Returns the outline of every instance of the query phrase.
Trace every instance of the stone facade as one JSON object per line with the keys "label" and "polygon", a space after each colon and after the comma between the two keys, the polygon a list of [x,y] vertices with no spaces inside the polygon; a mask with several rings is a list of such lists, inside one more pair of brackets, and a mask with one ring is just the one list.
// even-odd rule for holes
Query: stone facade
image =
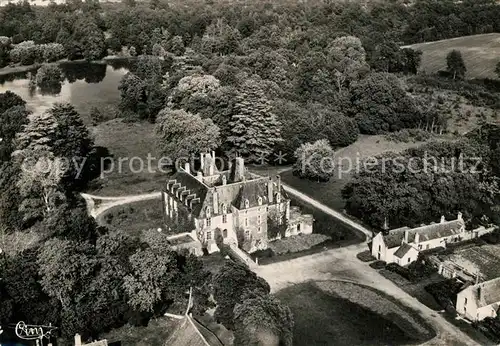
{"label": "stone facade", "polygon": [[203,247],[210,253],[218,250],[217,242],[222,241],[226,244],[239,244],[247,253],[267,248],[269,239],[298,234],[312,233],[313,218],[309,215],[302,215],[298,209],[290,206],[290,200],[282,187],[280,177],[257,177],[246,172],[242,158],[237,158],[228,171],[218,171],[215,165],[215,153],[201,155],[201,169],[196,172],[187,164],[169,179],[163,192],[164,223],[167,228],[180,227],[184,233],[194,231]]}

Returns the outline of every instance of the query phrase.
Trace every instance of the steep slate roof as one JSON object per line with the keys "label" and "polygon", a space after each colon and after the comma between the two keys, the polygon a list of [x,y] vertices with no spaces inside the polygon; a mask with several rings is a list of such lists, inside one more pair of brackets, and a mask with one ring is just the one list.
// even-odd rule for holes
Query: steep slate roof
{"label": "steep slate roof", "polygon": [[200,198],[200,203],[196,203],[193,207],[192,214],[196,216],[200,214],[202,207],[203,202],[206,198],[207,193],[209,189],[206,185],[202,183],[193,176],[182,170],[180,170],[173,174],[170,178],[170,180],[175,180],[183,186],[185,186],[187,190],[190,190],[190,194],[196,194],[196,198]]}
{"label": "steep slate roof", "polygon": [[412,248],[409,244],[405,243],[404,242],[394,254],[394,256],[395,256],[399,258],[403,258]]}
{"label": "steep slate roof", "polygon": [[388,248],[393,248],[401,245],[402,242],[404,238],[405,231],[411,229],[408,227],[405,227],[397,229],[390,231],[388,235],[383,235],[384,242]]}
{"label": "steep slate roof", "polygon": [[250,181],[246,181],[241,184],[239,193],[236,199],[233,204],[236,208],[240,209],[245,209],[245,200],[249,200],[249,208],[252,208],[258,206],[258,197],[260,196],[262,199],[262,204],[267,204],[267,185],[268,179],[266,178]]}
{"label": "steep slate roof", "polygon": [[478,299],[478,307],[482,307],[486,306],[500,302],[500,277],[495,279],[491,280],[474,286]]}

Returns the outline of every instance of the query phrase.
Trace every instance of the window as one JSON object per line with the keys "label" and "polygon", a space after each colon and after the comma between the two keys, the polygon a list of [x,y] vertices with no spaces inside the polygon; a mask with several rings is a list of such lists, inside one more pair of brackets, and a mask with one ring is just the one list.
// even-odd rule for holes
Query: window
{"label": "window", "polygon": [[246,238],[250,238],[250,231],[249,230],[245,230],[245,236]]}
{"label": "window", "polygon": [[245,201],[245,208],[249,208],[249,201],[247,198]]}
{"label": "window", "polygon": [[467,305],[467,298],[464,298],[464,305]]}
{"label": "window", "polygon": [[206,226],[209,227],[211,226],[211,218],[207,218],[206,221]]}
{"label": "window", "polygon": [[258,215],[258,224],[261,224],[261,215]]}
{"label": "window", "polygon": [[411,259],[409,257],[408,259],[408,263],[410,263]]}
{"label": "window", "polygon": [[258,232],[261,233],[262,229],[259,225],[258,230]]}
{"label": "window", "polygon": [[227,238],[228,234],[228,233],[227,229],[224,229],[223,232],[223,238]]}
{"label": "window", "polygon": [[206,207],[206,215],[208,219],[211,215],[211,211],[210,207]]}
{"label": "window", "polygon": [[228,215],[224,214],[222,216],[222,223],[227,223],[227,216]]}
{"label": "window", "polygon": [[222,213],[225,214],[227,213],[227,208],[225,204],[222,204],[222,208],[220,209],[222,209]]}
{"label": "window", "polygon": [[301,232],[300,231],[301,227],[300,229],[300,224],[297,224],[297,232]]}
{"label": "window", "polygon": [[262,197],[259,196],[258,199],[258,204],[259,206],[262,205]]}
{"label": "window", "polygon": [[381,245],[378,246],[378,250],[380,253],[381,249]]}
{"label": "window", "polygon": [[422,245],[420,243],[418,246],[419,251],[420,250],[422,249]]}
{"label": "window", "polygon": [[249,219],[245,218],[245,226],[248,226],[248,220]]}
{"label": "window", "polygon": [[211,231],[207,231],[209,232],[206,232],[206,238],[207,240],[211,240]]}
{"label": "window", "polygon": [[281,201],[281,194],[279,193],[277,193],[276,198],[277,203],[280,203]]}

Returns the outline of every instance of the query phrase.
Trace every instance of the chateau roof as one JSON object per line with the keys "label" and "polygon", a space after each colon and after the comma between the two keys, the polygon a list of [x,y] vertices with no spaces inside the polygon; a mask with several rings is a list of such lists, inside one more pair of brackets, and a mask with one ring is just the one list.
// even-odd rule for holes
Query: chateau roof
{"label": "chateau roof", "polygon": [[267,197],[267,185],[268,179],[266,178],[261,179],[250,181],[246,181],[241,183],[238,195],[233,204],[236,208],[241,209],[245,209],[245,201],[248,200],[249,202],[249,208],[252,208],[258,206],[258,198],[261,197],[262,199],[262,204],[268,204]]}
{"label": "chateau roof", "polygon": [[412,248],[409,244],[405,243],[404,242],[394,254],[394,256],[395,256],[399,258],[403,258]]}

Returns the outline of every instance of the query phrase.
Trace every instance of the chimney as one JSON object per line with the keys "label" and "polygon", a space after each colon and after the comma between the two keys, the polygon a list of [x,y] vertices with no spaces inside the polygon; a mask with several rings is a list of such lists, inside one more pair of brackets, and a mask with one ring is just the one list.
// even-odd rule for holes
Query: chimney
{"label": "chimney", "polygon": [[444,215],[442,216],[441,217],[440,223],[444,223],[446,220],[445,221],[445,216]]}
{"label": "chimney", "polygon": [[244,159],[240,157],[237,157],[235,161],[235,165],[234,170],[235,174],[234,175],[234,180],[237,181],[242,181],[244,178]]}
{"label": "chimney", "polygon": [[268,203],[271,204],[273,203],[273,199],[274,195],[273,186],[274,184],[271,178],[269,178],[268,183]]}
{"label": "chimney", "polygon": [[203,176],[201,171],[197,171],[196,179],[200,181],[201,182],[203,182]]}
{"label": "chimney", "polygon": [[405,230],[404,233],[404,237],[403,241],[406,243],[408,243],[408,235],[409,237],[408,232],[408,230]]}
{"label": "chimney", "polygon": [[204,168],[204,155],[206,154],[202,153],[200,155],[200,170],[203,170]]}
{"label": "chimney", "polygon": [[82,345],[81,338],[80,334],[76,333],[74,338],[75,346],[80,346]]}
{"label": "chimney", "polygon": [[416,233],[415,236],[415,243],[418,244],[419,242],[419,233]]}
{"label": "chimney", "polygon": [[457,220],[463,221],[462,214],[463,213],[459,212],[458,211]]}
{"label": "chimney", "polygon": [[185,173],[186,171],[189,175],[190,173],[190,166],[189,162],[186,162],[184,166]]}
{"label": "chimney", "polygon": [[219,212],[219,205],[218,192],[216,188],[215,187],[213,194],[213,208],[214,214],[218,214]]}
{"label": "chimney", "polygon": [[277,192],[281,193],[281,179],[279,175],[276,176],[277,184]]}

